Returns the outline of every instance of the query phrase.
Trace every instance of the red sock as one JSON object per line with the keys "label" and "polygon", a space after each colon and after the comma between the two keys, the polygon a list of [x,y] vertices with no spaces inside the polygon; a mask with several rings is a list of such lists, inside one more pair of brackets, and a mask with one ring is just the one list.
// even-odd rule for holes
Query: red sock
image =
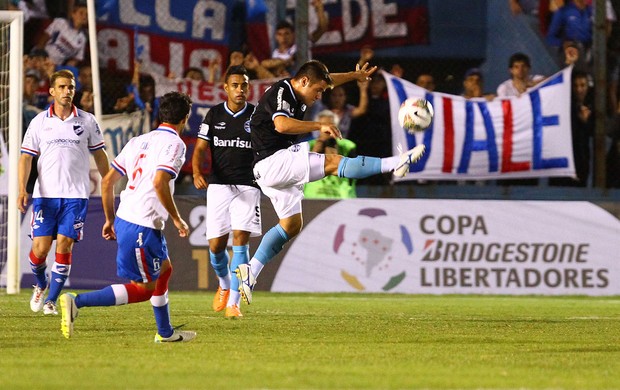
{"label": "red sock", "polygon": [[153,294],[153,291],[148,290],[145,288],[136,284],[130,283],[124,285],[127,291],[128,299],[128,303],[133,303],[146,301],[150,299]]}
{"label": "red sock", "polygon": [[29,254],[29,258],[31,263],[36,266],[42,264],[46,262],[46,257],[40,258],[37,257],[32,250],[31,250]]}
{"label": "red sock", "polygon": [[172,267],[169,267],[165,272],[161,273],[159,277],[156,282],[156,286],[154,291],[153,294],[155,296],[160,296],[165,294],[168,289],[168,282],[170,278],[172,271]]}

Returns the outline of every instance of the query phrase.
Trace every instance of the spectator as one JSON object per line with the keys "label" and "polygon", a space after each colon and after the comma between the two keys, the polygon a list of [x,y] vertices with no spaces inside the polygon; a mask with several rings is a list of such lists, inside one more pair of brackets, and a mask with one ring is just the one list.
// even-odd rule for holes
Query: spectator
{"label": "spectator", "polygon": [[[608,114],[613,118],[618,117],[620,110],[620,106],[618,101],[619,93],[618,88],[620,77],[620,23],[617,19],[612,23],[607,42],[607,54],[608,64],[607,68],[608,72],[607,78],[608,84],[608,89],[607,93],[608,97]],[[612,0],[612,6],[616,15],[620,14],[620,0]]]}
{"label": "spectator", "polygon": [[204,81],[205,77],[203,71],[199,68],[194,67],[190,67],[185,70],[183,74],[183,78],[198,81]]}
{"label": "spectator", "polygon": [[[355,184],[356,180],[342,177],[332,176],[327,176],[322,179],[317,181],[306,183],[304,187],[304,198],[329,198],[333,199],[348,198],[356,198]],[[331,154],[339,154],[346,157],[355,157],[355,143],[345,138],[339,139],[331,138],[324,133],[319,133],[319,138],[310,141],[310,145],[311,151],[318,153]],[[317,117],[317,121],[324,124],[331,124],[338,126],[338,118],[331,110],[322,110]]]}
{"label": "spectator", "polygon": [[500,84],[497,89],[497,97],[504,97],[519,96],[529,88],[544,80],[544,76],[540,75],[535,75],[533,76],[529,74],[531,68],[530,59],[526,54],[520,53],[514,53],[509,60],[509,71],[512,77]]}
{"label": "spectator", "polygon": [[468,99],[473,98],[484,98],[490,101],[494,99],[495,95],[493,94],[484,94],[483,83],[483,75],[480,69],[476,68],[471,68],[466,71],[463,82],[463,91],[462,96]]}
{"label": "spectator", "polygon": [[397,63],[391,66],[389,73],[396,77],[400,78],[404,78],[405,69],[399,64]]}
{"label": "spectator", "polygon": [[55,70],[55,63],[50,59],[46,50],[34,48],[29,55],[25,57],[24,64],[24,70],[26,73],[32,71],[38,74],[39,83],[38,88],[35,93],[36,95],[37,107],[41,109],[45,109],[51,100],[49,93],[49,79]]}
{"label": "spectator", "polygon": [[431,92],[435,90],[435,83],[433,75],[429,73],[424,72],[419,75],[416,79],[416,80],[415,84],[422,88],[426,89],[427,91]]}
{"label": "spectator", "polygon": [[588,183],[589,174],[591,166],[591,141],[594,131],[594,113],[592,97],[589,85],[588,74],[582,71],[573,71],[572,80],[571,126],[572,130],[573,157],[575,166],[576,178],[550,178],[549,185],[573,186],[586,187]]}
{"label": "spectator", "polygon": [[84,56],[87,40],[85,29],[87,25],[87,8],[85,4],[81,3],[76,3],[70,13],[70,21],[63,17],[55,18],[45,31],[36,48],[45,48],[53,62],[58,65],[63,65],[76,66],[84,60]]}
{"label": "spectator", "polygon": [[[297,47],[295,43],[295,34],[293,25],[287,21],[282,21],[277,24],[276,29],[275,38],[277,47],[274,50],[270,59],[263,60],[261,65],[278,77],[287,77],[296,72],[296,57]],[[312,0],[311,3],[315,11],[318,21],[317,28],[309,34],[309,48],[313,43],[317,42],[327,29],[328,23],[327,15],[323,8],[323,0]],[[311,53],[308,53],[308,61],[311,57]]]}
{"label": "spectator", "polygon": [[[357,146],[357,154],[375,157],[387,157],[392,155],[392,141],[390,111],[386,82],[383,76],[379,75],[374,75],[368,85],[368,108],[366,114],[359,117],[352,121],[349,137]],[[390,183],[392,175],[384,174],[382,175],[377,175],[367,178],[358,180],[358,184],[373,185],[385,185]]]}
{"label": "spectator", "polygon": [[551,46],[562,50],[564,41],[571,41],[576,42],[579,46],[581,56],[589,64],[591,57],[590,51],[592,43],[593,12],[592,6],[587,4],[586,0],[573,0],[568,2],[554,13],[547,34],[547,43]]}
{"label": "spectator", "polygon": [[[352,120],[366,114],[368,106],[368,81],[357,82],[359,90],[359,104],[356,106],[347,102],[347,94],[345,88],[341,85],[334,87],[327,95],[327,109],[334,113],[338,120],[339,125],[338,126],[344,138],[348,137],[351,127]],[[318,104],[319,107],[325,108],[324,104]],[[316,116],[319,118],[320,114]]]}

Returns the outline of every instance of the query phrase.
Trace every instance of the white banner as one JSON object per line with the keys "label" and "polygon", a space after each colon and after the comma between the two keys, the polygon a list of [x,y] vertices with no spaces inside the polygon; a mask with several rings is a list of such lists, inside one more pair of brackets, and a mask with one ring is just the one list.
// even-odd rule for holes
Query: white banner
{"label": "white banner", "polygon": [[[420,161],[411,167],[411,172],[402,180],[426,179],[449,180],[519,178],[561,176],[575,176],[572,147],[570,106],[571,88],[571,68],[566,68],[517,98],[496,98],[492,101],[481,99],[468,99],[458,96],[435,92],[429,92],[407,81],[382,72],[388,85],[394,153],[398,153],[398,145],[407,150],[420,143],[425,143],[427,152]],[[433,104],[435,113],[431,128],[411,136],[397,122],[399,105],[409,97],[425,98]]]}
{"label": "white banner", "polygon": [[272,286],[273,292],[376,292],[434,294],[477,294],[620,295],[620,240],[620,221],[605,210],[589,202],[426,200],[392,199],[349,199],[336,203],[311,220],[287,251]]}

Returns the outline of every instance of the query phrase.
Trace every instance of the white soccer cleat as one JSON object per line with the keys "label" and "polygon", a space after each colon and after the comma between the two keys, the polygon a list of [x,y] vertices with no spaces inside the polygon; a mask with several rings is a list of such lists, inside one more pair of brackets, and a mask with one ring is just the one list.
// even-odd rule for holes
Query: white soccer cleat
{"label": "white soccer cleat", "polygon": [[38,312],[42,310],[44,305],[44,297],[46,290],[41,288],[37,285],[33,285],[33,293],[30,302],[30,306],[32,311],[34,312]]}
{"label": "white soccer cleat", "polygon": [[239,291],[242,298],[245,303],[249,305],[252,301],[252,292],[254,287],[256,283],[256,277],[252,274],[250,266],[247,264],[240,264],[235,271],[237,277],[239,281]]}
{"label": "white soccer cleat", "polygon": [[46,315],[58,315],[58,312],[55,303],[50,301],[46,301],[43,307],[43,314]]}
{"label": "white soccer cleat", "polygon": [[196,331],[183,331],[174,329],[172,336],[167,337],[163,337],[158,334],[155,335],[154,341],[155,343],[174,342],[186,342],[190,341],[196,337]]}
{"label": "white soccer cleat", "polygon": [[396,177],[404,177],[409,171],[409,166],[414,163],[418,161],[424,154],[425,150],[425,144],[421,144],[400,155],[400,162],[398,166],[394,169],[393,174]]}
{"label": "white soccer cleat", "polygon": [[78,316],[78,309],[75,303],[76,294],[72,293],[66,293],[60,296],[59,300],[61,312],[61,330],[64,337],[68,339],[72,336],[75,318]]}

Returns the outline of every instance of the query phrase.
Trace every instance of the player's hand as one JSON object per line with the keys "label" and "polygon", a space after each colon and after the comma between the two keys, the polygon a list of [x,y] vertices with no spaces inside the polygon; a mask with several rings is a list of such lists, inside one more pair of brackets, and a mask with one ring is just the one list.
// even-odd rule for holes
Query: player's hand
{"label": "player's hand", "polygon": [[370,67],[369,63],[365,62],[360,68],[360,64],[356,64],[356,68],[355,72],[356,78],[359,81],[363,81],[370,80],[370,76],[377,70],[377,66]]}
{"label": "player's hand", "polygon": [[102,237],[107,240],[116,240],[116,234],[114,228],[113,222],[107,221],[103,224],[102,231]]}
{"label": "player's hand", "polygon": [[21,193],[21,191],[18,196],[17,206],[21,213],[25,213],[28,203],[29,198],[28,193],[25,192]]}
{"label": "player's hand", "polygon": [[182,237],[187,237],[189,234],[189,229],[188,225],[182,218],[178,218],[178,219],[173,220],[174,223],[179,232],[179,236]]}
{"label": "player's hand", "polygon": [[331,124],[321,124],[320,131],[322,133],[328,135],[333,138],[342,139],[342,136],[340,131],[335,125]]}
{"label": "player's hand", "polygon": [[202,175],[203,174],[198,174],[193,176],[193,182],[196,189],[207,189],[208,185],[207,181],[206,181]]}

